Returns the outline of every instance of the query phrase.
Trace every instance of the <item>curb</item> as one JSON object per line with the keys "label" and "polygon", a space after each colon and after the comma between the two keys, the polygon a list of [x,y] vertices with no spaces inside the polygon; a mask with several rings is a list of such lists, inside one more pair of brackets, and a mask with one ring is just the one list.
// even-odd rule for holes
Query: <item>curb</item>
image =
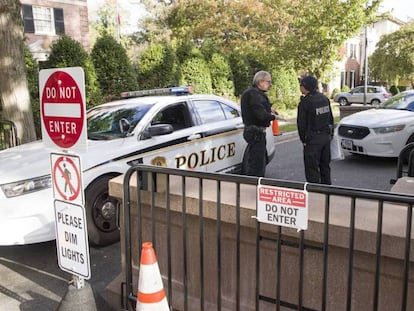
{"label": "curb", "polygon": [[280,135],[274,136],[274,143],[276,144],[285,142],[300,138],[298,136],[298,132],[296,131],[292,131],[290,132],[282,132]]}

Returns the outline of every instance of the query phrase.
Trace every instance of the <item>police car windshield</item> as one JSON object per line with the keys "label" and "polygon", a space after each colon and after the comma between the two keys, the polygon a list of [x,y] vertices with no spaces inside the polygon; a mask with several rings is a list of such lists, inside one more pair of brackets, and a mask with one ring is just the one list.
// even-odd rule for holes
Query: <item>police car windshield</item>
{"label": "police car windshield", "polygon": [[[91,109],[87,115],[87,125],[88,139],[95,140],[109,140],[124,137],[129,133],[133,131],[136,126],[151,107],[153,105],[147,104],[143,104],[132,107],[123,105],[101,106]],[[127,131],[121,129],[121,120],[130,125]]]}
{"label": "police car windshield", "polygon": [[380,105],[380,108],[387,109],[391,109],[404,110],[413,111],[414,109],[414,92],[410,91],[408,92],[403,92],[396,95],[384,102]]}

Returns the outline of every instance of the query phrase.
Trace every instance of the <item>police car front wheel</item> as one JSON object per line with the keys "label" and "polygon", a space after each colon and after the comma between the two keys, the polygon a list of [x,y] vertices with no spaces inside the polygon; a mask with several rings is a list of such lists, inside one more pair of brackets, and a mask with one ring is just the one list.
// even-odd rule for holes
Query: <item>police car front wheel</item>
{"label": "police car front wheel", "polygon": [[89,244],[97,246],[103,246],[112,244],[119,241],[120,235],[118,224],[119,207],[120,202],[114,198],[109,196],[108,189],[108,181],[115,176],[103,176],[96,180],[87,188],[85,192],[87,224],[88,228]]}

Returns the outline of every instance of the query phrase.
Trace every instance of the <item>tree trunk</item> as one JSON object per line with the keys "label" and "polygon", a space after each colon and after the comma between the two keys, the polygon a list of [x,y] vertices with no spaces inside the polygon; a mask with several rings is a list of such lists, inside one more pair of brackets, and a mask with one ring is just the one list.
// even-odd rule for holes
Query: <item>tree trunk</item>
{"label": "tree trunk", "polygon": [[24,143],[32,141],[36,139],[33,117],[28,86],[23,48],[23,22],[21,14],[21,5],[19,0],[0,0],[0,74],[0,98],[1,118],[14,122],[16,126],[19,143]]}

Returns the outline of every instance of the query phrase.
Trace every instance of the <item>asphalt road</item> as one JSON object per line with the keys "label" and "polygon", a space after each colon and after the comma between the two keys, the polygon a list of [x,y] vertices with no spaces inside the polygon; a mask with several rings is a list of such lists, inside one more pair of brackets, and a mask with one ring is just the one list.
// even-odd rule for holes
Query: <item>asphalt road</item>
{"label": "asphalt road", "polygon": [[[29,311],[44,311],[57,309],[68,288],[68,283],[71,279],[71,274],[65,272],[58,268],[55,242],[21,246],[0,246],[0,310],[16,311],[20,310]],[[344,160],[331,162],[333,184],[340,186],[378,190],[390,190],[391,186],[389,180],[395,177],[397,160],[365,157],[357,156],[348,154]],[[121,272],[120,242],[110,246],[102,248],[90,248],[91,278],[88,282],[94,291],[96,304],[99,311],[113,311],[104,299],[105,287]],[[275,137],[276,144],[276,154],[272,161],[267,167],[266,177],[296,181],[305,181],[302,154],[302,148],[296,133]]]}
{"label": "asphalt road", "polygon": [[[396,178],[397,158],[381,158],[364,156],[345,153],[345,160],[331,161],[331,172],[332,184],[337,186],[375,190],[388,191],[391,189],[390,179]],[[305,182],[303,158],[303,149],[296,132],[295,133],[283,134],[279,137],[275,137],[276,147],[275,156],[266,168],[266,177],[294,181]]]}

